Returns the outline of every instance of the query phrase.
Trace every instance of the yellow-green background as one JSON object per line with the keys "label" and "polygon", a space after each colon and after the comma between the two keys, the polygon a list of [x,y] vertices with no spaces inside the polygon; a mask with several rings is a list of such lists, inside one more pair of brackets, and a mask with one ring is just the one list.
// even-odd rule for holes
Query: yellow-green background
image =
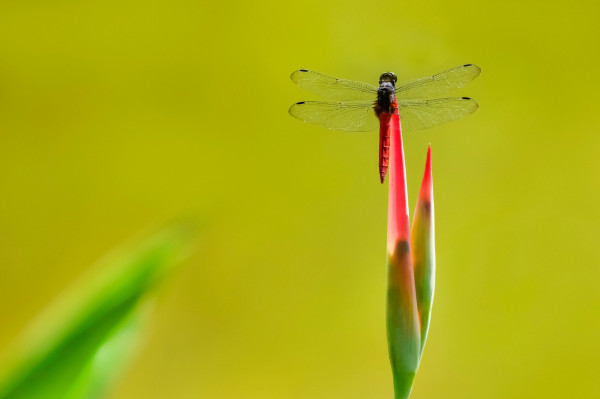
{"label": "yellow-green background", "polygon": [[477,98],[481,109],[469,118],[420,133],[404,133],[410,205],[415,201],[428,143],[432,144],[435,191],[438,272],[436,297],[429,338],[412,398],[600,398],[599,362],[600,253],[599,244],[600,157],[598,15],[597,2],[499,1],[413,1],[379,2],[305,0],[257,2],[116,1],[4,2],[0,3],[0,351],[4,351],[33,317],[108,250],[149,227],[183,215],[200,215],[204,222],[197,253],[159,292],[155,315],[144,350],[114,392],[113,398],[392,398],[392,388],[385,341],[385,248],[387,188],[377,181],[377,134],[343,134],[303,124],[286,114],[290,103],[310,98],[287,78],[294,69],[309,68],[333,75],[376,83],[380,72],[394,70],[402,80],[429,75],[463,63],[476,63],[484,69],[480,78],[456,94]]}

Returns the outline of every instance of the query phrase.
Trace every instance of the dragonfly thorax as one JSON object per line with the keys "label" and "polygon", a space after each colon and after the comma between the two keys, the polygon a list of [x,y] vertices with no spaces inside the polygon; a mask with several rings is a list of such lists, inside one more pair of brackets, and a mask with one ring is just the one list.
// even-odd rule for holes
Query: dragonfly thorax
{"label": "dragonfly thorax", "polygon": [[377,115],[380,112],[387,112],[392,113],[391,106],[394,100],[396,92],[395,87],[393,83],[388,81],[383,81],[377,91],[377,104],[378,108]]}

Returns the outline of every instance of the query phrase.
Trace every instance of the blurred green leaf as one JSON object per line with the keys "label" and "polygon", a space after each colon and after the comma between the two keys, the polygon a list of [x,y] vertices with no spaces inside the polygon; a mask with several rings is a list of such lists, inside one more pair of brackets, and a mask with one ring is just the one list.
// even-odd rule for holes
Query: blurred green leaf
{"label": "blurred green leaf", "polygon": [[78,399],[82,398],[91,399],[104,397],[106,392],[121,373],[139,346],[140,334],[145,322],[149,315],[142,305],[142,309],[137,309],[124,319],[122,323],[115,327],[114,331],[88,360],[79,375],[71,385],[65,395],[65,399]]}
{"label": "blurred green leaf", "polygon": [[163,231],[142,242],[117,251],[99,263],[99,272],[90,276],[59,300],[24,333],[0,382],[0,399],[39,398],[96,398],[101,396],[118,374],[125,360],[135,348],[144,314],[138,305],[143,296],[161,279],[169,269],[187,253],[190,234],[188,228],[178,227]]}

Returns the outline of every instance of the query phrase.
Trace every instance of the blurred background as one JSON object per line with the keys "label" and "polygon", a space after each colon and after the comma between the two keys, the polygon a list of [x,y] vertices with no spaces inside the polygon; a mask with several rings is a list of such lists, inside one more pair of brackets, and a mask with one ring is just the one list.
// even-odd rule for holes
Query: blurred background
{"label": "blurred background", "polygon": [[453,94],[474,97],[481,109],[471,117],[426,131],[404,135],[410,205],[414,207],[429,142],[432,146],[437,235],[437,288],[429,337],[412,398],[600,398],[598,318],[600,161],[598,6],[596,2],[446,1],[373,3],[357,1],[247,2],[150,1],[107,1],[1,2],[0,11],[0,353],[6,350],[29,321],[107,251],[150,227],[188,214],[204,221],[196,253],[159,291],[145,348],[111,395],[115,398],[392,398],[392,387],[385,338],[387,184],[378,183],[378,133],[340,133],[304,124],[287,115],[291,103],[312,98],[289,81],[289,73],[301,67],[375,84],[381,72],[393,71],[403,80],[430,75],[464,63],[478,63],[484,73],[470,85]]}

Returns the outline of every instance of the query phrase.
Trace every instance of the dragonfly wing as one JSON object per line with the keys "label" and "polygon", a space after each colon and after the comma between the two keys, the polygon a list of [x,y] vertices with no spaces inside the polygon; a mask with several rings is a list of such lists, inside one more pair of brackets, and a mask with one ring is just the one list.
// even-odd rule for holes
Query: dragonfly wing
{"label": "dragonfly wing", "polygon": [[397,99],[421,98],[434,97],[441,95],[453,89],[462,87],[467,83],[476,78],[481,73],[481,69],[477,65],[471,64],[465,64],[451,69],[432,76],[413,80],[397,84],[396,95]]}
{"label": "dragonfly wing", "polygon": [[363,82],[339,79],[313,71],[303,69],[293,72],[290,78],[300,87],[325,99],[338,101],[345,100],[352,100],[375,101],[377,97],[377,87],[371,85]]}
{"label": "dragonfly wing", "polygon": [[289,113],[296,118],[306,122],[326,127],[332,129],[353,132],[369,131],[378,128],[379,121],[373,108],[373,103],[355,102],[336,103],[332,102],[305,101],[297,103],[291,106]]}
{"label": "dragonfly wing", "polygon": [[405,130],[419,130],[435,126],[461,118],[474,112],[478,109],[478,105],[476,101],[467,97],[457,97],[428,100],[398,100],[398,106],[400,118],[402,126]]}

